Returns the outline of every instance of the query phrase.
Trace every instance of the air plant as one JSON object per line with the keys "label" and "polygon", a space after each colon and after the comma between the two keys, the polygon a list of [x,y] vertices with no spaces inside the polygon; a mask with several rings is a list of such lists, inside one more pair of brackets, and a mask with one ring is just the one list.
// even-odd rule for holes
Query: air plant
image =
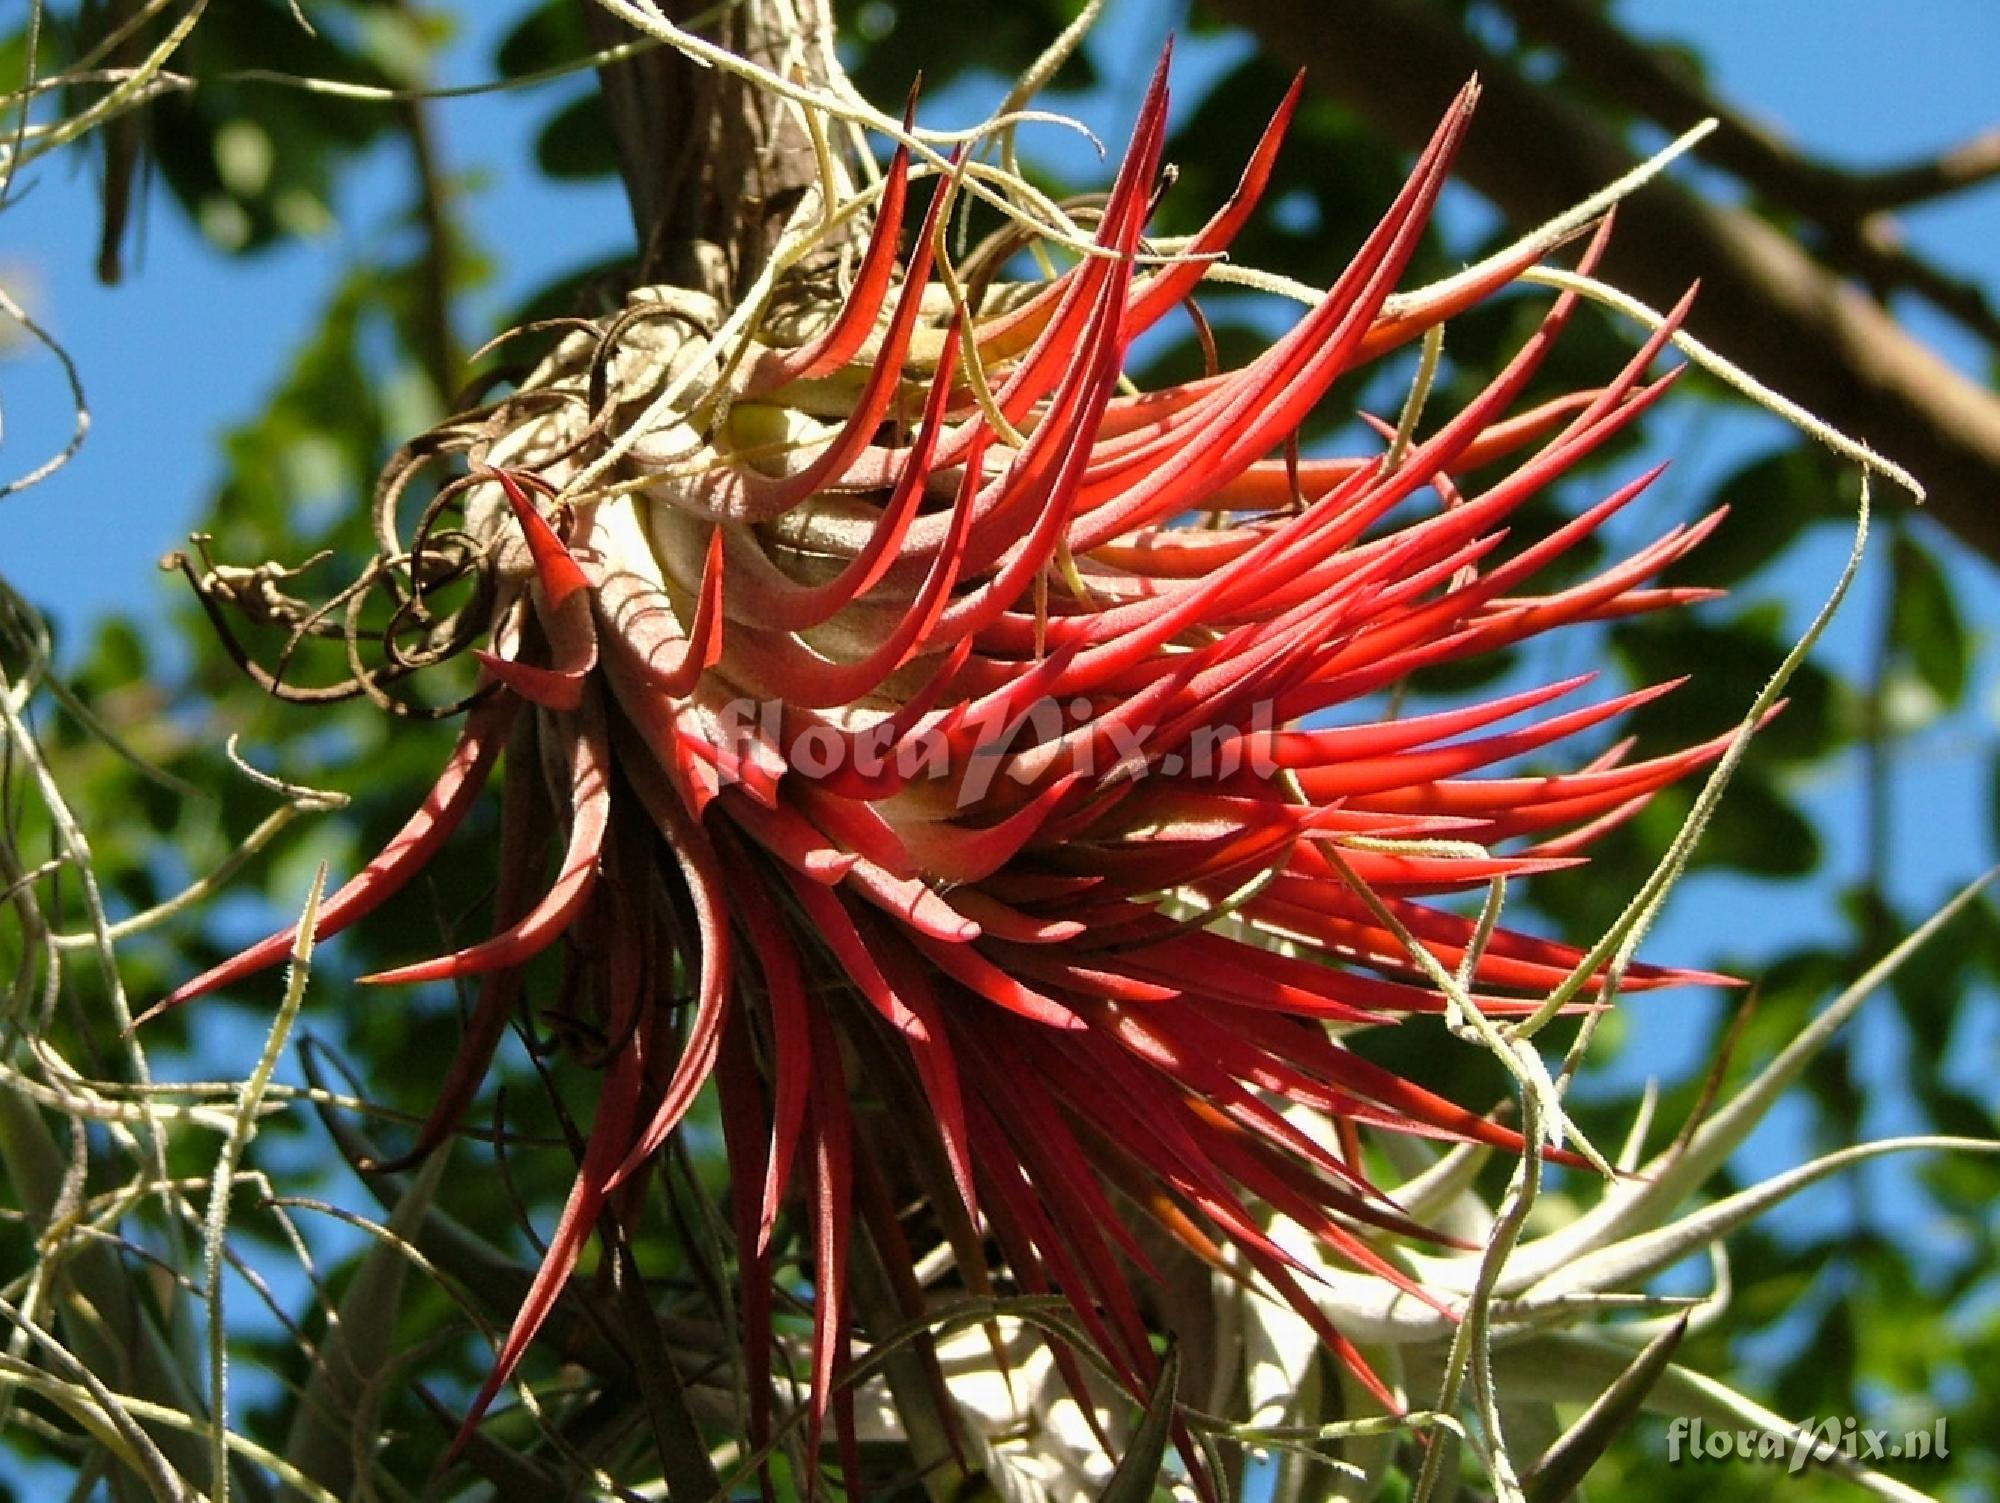
{"label": "air plant", "polygon": [[[1562,775],[1494,774],[1497,765],[1599,730],[1671,684],[1560,709],[1586,675],[1435,713],[1400,715],[1384,699],[1424,669],[1481,657],[1562,627],[1686,605],[1712,592],[1657,583],[1714,524],[1683,526],[1585,578],[1537,592],[1539,579],[1643,494],[1657,469],[1628,480],[1542,538],[1509,536],[1514,515],[1652,408],[1674,379],[1648,376],[1680,309],[1600,388],[1530,405],[1523,394],[1575,309],[1567,291],[1485,389],[1442,422],[1386,424],[1365,453],[1303,459],[1296,439],[1333,385],[1518,279],[1539,246],[1418,295],[1394,298],[1473,114],[1474,88],[1457,98],[1379,226],[1299,323],[1243,367],[1145,391],[1127,380],[1132,343],[1190,297],[1258,204],[1299,90],[1286,95],[1230,198],[1184,246],[1146,247],[1168,110],[1164,59],[1092,236],[1069,268],[1032,283],[999,281],[1001,256],[952,266],[947,227],[971,164],[941,164],[906,253],[901,232],[923,179],[900,149],[875,190],[817,206],[836,230],[873,199],[873,234],[826,278],[786,276],[734,316],[701,292],[642,287],[615,316],[572,328],[516,387],[408,444],[383,482],[383,533],[394,542],[396,502],[425,468],[453,464],[408,551],[388,546],[369,583],[404,581],[389,665],[353,686],[368,691],[477,641],[481,676],[445,770],[403,830],[319,910],[322,941],[404,892],[504,767],[492,937],[363,979],[375,986],[477,981],[464,1037],[406,1160],[424,1157],[458,1128],[514,1018],[531,1008],[601,1080],[573,1186],[538,1273],[464,1423],[468,1435],[516,1368],[602,1222],[642,1216],[648,1172],[711,1080],[726,1132],[752,1445],[770,1437],[778,1230],[798,1206],[814,1293],[807,1448],[852,1435],[850,1260],[859,1227],[909,1318],[923,1314],[917,1254],[944,1245],[967,1292],[1059,1294],[1094,1359],[1137,1395],[1161,1373],[1145,1289],[1163,1242],[1281,1299],[1386,1413],[1401,1406],[1320,1294],[1335,1271],[1448,1324],[1462,1295],[1414,1277],[1380,1238],[1457,1245],[1370,1179],[1361,1131],[1583,1161],[1371,1062],[1350,1038],[1419,1014],[1472,1028],[1532,1013],[1558,988],[1588,1011],[1614,990],[1602,963],[1435,900],[1576,864],[1592,839],[1725,750],[1726,736],[1638,762],[1615,748]],[[180,986],[162,1008],[239,985],[289,952],[278,934]],[[435,623],[426,594],[470,574],[483,583],[476,610]],[[243,575],[196,574],[212,613],[253,600]],[[1632,963],[1614,979],[1627,991],[1718,979]],[[1076,1350],[1051,1346],[1065,1384],[1088,1388]],[[1605,244],[1606,220],[1580,252],[1586,273]],[[1302,1228],[1310,1258],[1272,1228]]]}

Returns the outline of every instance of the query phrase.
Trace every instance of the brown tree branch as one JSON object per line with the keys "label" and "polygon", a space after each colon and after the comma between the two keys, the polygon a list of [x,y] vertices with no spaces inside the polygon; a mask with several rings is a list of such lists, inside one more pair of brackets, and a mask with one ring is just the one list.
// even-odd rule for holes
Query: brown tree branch
{"label": "brown tree branch", "polygon": [[461,351],[451,321],[456,286],[455,265],[457,242],[450,211],[450,190],[433,131],[428,105],[416,96],[406,96],[396,106],[410,151],[416,190],[416,215],[425,236],[418,269],[422,287],[413,344],[440,399],[449,401],[463,375]]}
{"label": "brown tree branch", "polygon": [[1637,42],[1603,14],[1567,0],[1498,0],[1524,39],[1554,47],[1570,62],[1574,80],[1678,134],[1713,116],[1722,127],[1702,147],[1703,161],[1734,174],[1769,200],[1826,224],[1851,224],[1860,214],[1847,197],[1850,174],[1801,152],[1774,130],[1709,92],[1671,56]]}
{"label": "brown tree branch", "polygon": [[1859,171],[1834,165],[1800,151],[1780,134],[1716,96],[1682,68],[1673,56],[1636,41],[1598,10],[1574,0],[1499,0],[1524,38],[1551,45],[1574,63],[1579,79],[1678,134],[1712,115],[1723,127],[1703,148],[1704,159],[1732,173],[1770,200],[1834,229],[1851,226],[1870,215],[1944,196],[2000,176],[2000,130],[1990,131],[1934,158],[1888,169]]}
{"label": "brown tree branch", "polygon": [[1893,210],[1927,202],[2000,178],[2000,127],[1987,131],[1931,159],[1900,167],[1855,175],[1848,191],[1853,200],[1870,212]]}
{"label": "brown tree branch", "polygon": [[[790,110],[740,79],[698,65],[670,48],[659,46],[600,69],[600,80],[642,251],[641,276],[702,288],[725,298],[751,280],[777,242],[786,217],[818,173],[811,141]],[[790,0],[789,7],[753,0],[721,8],[721,19],[696,28],[693,18],[717,12],[711,0],[665,0],[660,9],[673,20],[774,71],[790,70],[822,85],[821,60],[827,53],[812,40],[833,27],[831,0]],[[590,0],[580,0],[594,45],[603,48],[631,41],[637,34]]]}
{"label": "brown tree branch", "polygon": [[[1693,331],[1825,419],[1909,467],[1930,489],[1935,517],[1988,558],[2000,561],[2000,398],[1974,384],[1897,326],[1880,306],[1815,263],[1793,241],[1753,215],[1704,201],[1676,184],[1661,182],[1625,203],[1605,274],[1643,299],[1668,304],[1697,276],[1702,282]],[[1478,116],[1457,168],[1465,179],[1519,223],[1540,223],[1628,170],[1634,158],[1619,139],[1581,109],[1534,86],[1467,37],[1448,15],[1418,0],[1342,0],[1339,26],[1328,26],[1321,0],[1210,0],[1217,12],[1255,31],[1275,55],[1310,69],[1312,81],[1412,145],[1422,142],[1464,78],[1477,72],[1485,85]]]}
{"label": "brown tree branch", "polygon": [[1602,13],[1574,0],[1500,0],[1524,38],[1548,44],[1563,53],[1576,80],[1678,134],[1713,116],[1721,127],[1702,148],[1704,160],[1735,175],[1770,203],[1806,218],[1827,231],[1822,253],[1830,264],[1864,282],[1879,296],[1898,290],[1918,294],[1992,344],[2000,345],[2000,318],[1977,287],[1950,275],[1908,250],[1886,210],[1955,192],[2000,174],[2000,131],[1991,132],[1935,159],[1877,172],[1856,172],[1803,153],[1780,135],[1707,90],[1670,55],[1635,41]]}
{"label": "brown tree branch", "polygon": [[1991,344],[2000,349],[2000,314],[1982,286],[1973,280],[1951,275],[1912,253],[1903,242],[1895,220],[1876,213],[1861,221],[1852,240],[1828,245],[1828,256],[1866,285],[1880,298],[1890,291],[1907,291],[1919,296]]}

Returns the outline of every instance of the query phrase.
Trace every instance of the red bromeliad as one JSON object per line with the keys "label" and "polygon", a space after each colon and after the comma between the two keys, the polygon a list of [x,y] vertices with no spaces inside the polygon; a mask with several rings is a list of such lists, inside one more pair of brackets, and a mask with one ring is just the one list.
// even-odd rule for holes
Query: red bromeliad
{"label": "red bromeliad", "polygon": [[[1425,1237],[1361,1172],[1356,1127],[1521,1148],[1517,1135],[1363,1059],[1332,1035],[1444,1009],[1396,928],[1459,968],[1491,1015],[1523,1012],[1580,961],[1576,951],[1503,929],[1478,947],[1472,921],[1423,900],[1573,863],[1587,840],[1720,751],[1717,742],[1636,764],[1609,753],[1568,776],[1478,776],[1482,769],[1604,724],[1660,687],[1553,714],[1582,678],[1413,718],[1333,717],[1424,670],[1574,624],[1702,599],[1652,582],[1707,530],[1682,527],[1583,582],[1535,595],[1535,577],[1642,492],[1648,473],[1529,546],[1505,546],[1509,516],[1650,407],[1672,379],[1646,380],[1662,331],[1603,389],[1524,409],[1517,400],[1573,309],[1566,295],[1482,394],[1424,438],[1357,458],[1278,458],[1332,382],[1512,280],[1524,259],[1386,311],[1468,123],[1473,91],[1458,99],[1388,213],[1337,283],[1294,329],[1244,368],[1148,393],[1120,387],[1130,343],[1189,295],[1257,203],[1298,91],[1287,97],[1230,199],[1177,260],[1139,263],[1167,114],[1162,64],[1086,258],[1042,287],[993,289],[977,314],[930,294],[951,177],[942,176],[895,285],[909,161],[896,156],[848,299],[798,344],[760,339],[720,360],[692,299],[648,290],[612,329],[569,339],[513,399],[514,429],[453,430],[477,461],[465,531],[488,542],[499,586],[483,685],[443,776],[401,835],[323,907],[322,939],[388,901],[441,849],[505,751],[502,866],[489,940],[367,979],[381,984],[477,977],[478,1002],[415,1154],[447,1138],[474,1096],[543,951],[561,952],[558,1017],[604,1075],[569,1204],[467,1426],[513,1371],[605,1212],[636,1216],[642,1177],[709,1080],[718,1084],[732,1180],[754,1442],[769,1434],[774,1231],[793,1195],[804,1201],[817,1294],[811,1348],[812,1444],[840,1402],[850,1343],[845,1267],[857,1218],[892,1268],[911,1266],[899,1205],[917,1189],[973,1292],[989,1289],[988,1238],[1019,1288],[1056,1292],[1135,1393],[1158,1367],[1131,1277],[1151,1267],[1132,1226],[1148,1217],[1205,1261],[1254,1270],[1364,1376],[1368,1371],[1259,1223],[1264,1206],[1315,1230],[1332,1254],[1432,1300],[1374,1250],[1361,1228]],[[279,934],[181,987],[165,1006],[236,983],[285,955]],[[557,491],[623,432],[631,443],[597,489],[556,505]],[[1330,1152],[1283,1113],[1288,1105],[1330,1118],[1347,1150]],[[629,431],[670,378],[690,392]],[[1512,460],[1500,479],[1462,489],[1456,477]],[[1696,978],[1635,967],[1627,988]],[[556,879],[539,888],[540,853],[561,844]]]}

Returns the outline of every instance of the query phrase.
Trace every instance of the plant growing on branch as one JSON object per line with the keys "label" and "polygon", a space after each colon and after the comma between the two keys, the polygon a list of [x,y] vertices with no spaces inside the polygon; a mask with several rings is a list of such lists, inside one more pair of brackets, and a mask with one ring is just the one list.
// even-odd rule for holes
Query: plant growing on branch
{"label": "plant growing on branch", "polygon": [[[156,1496],[427,1490],[858,1494],[903,1480],[950,1498],[981,1477],[1008,1497],[1233,1495],[1249,1455],[1286,1451],[1288,1488],[1439,1497],[1468,1453],[1496,1496],[1564,1496],[1643,1405],[1794,1438],[1788,1420],[1671,1360],[1683,1330],[1726,1302],[1659,1296],[1652,1279],[1806,1183],[1879,1152],[1988,1143],[1923,1136],[1850,1149],[1696,1211],[1683,1208],[1870,988],[1850,989],[1809,1033],[1650,1159],[1646,1116],[1612,1155],[1577,1130],[1566,1093],[1586,1043],[1623,993],[1731,982],[1635,957],[1735,769],[1852,577],[1867,524],[1825,610],[1741,718],[1652,755],[1597,743],[1554,772],[1501,766],[1593,735],[1672,691],[1671,681],[1588,698],[1591,674],[1533,683],[1433,712],[1405,712],[1409,685],[1556,631],[1693,607],[1717,592],[1666,580],[1721,520],[1672,526],[1607,562],[1587,550],[1645,500],[1657,468],[1622,477],[1556,527],[1520,526],[1553,487],[1616,447],[1673,389],[1670,346],[1753,392],[1726,359],[1592,277],[1624,199],[1664,158],[1456,277],[1407,286],[1432,209],[1478,113],[1468,84],[1343,272],[1263,349],[1225,360],[1198,299],[1225,281],[1297,290],[1226,260],[1269,186],[1301,88],[1283,95],[1230,193],[1190,236],[1159,235],[1171,71],[1161,58],[1108,194],[1059,201],[1020,172],[1013,136],[1095,12],[1061,35],[993,120],[946,136],[860,102],[814,17],[747,3],[707,27],[612,0],[591,21],[644,251],[607,309],[527,322],[486,347],[510,358],[389,459],[354,582],[313,603],[303,594],[324,567],[175,559],[235,660],[291,714],[348,704],[462,723],[442,773],[380,852],[283,929],[214,963],[132,1018],[109,924],[73,940],[40,916],[37,872],[8,857],[24,955],[96,947],[138,1086],[148,1034],[292,964],[279,1019],[235,1102],[164,1110],[150,1087],[123,1143],[175,1269],[199,1226],[199,1276],[134,1314],[116,1387],[42,1314],[94,1279],[127,1300],[135,1266],[73,1228],[122,1224],[115,1195],[82,1221],[41,1110],[104,1117],[116,1095],[49,1054],[46,1020],[23,1026],[9,1148],[45,1258],[9,1308],[24,1345],[6,1375]],[[266,1105],[302,1097],[391,1211],[343,1297],[330,1294],[278,1447],[238,1430],[228,1402],[230,1203]],[[360,978],[355,1007],[422,983],[464,988],[462,1028],[410,1132],[387,1152],[308,1050],[302,1089],[273,1078],[308,996],[315,945],[405,911],[479,821],[498,778],[488,937]],[[495,1165],[567,1189],[527,1269],[435,1204],[513,1031],[527,1043],[554,1139],[494,1118]],[[1680,833],[1601,939],[1580,949],[1503,921],[1504,900],[1705,773]],[[422,1397],[440,1428],[410,1455],[374,1444],[384,1363],[421,1370],[393,1327],[413,1267],[495,1341],[475,1384]],[[1540,309],[1513,353],[1462,403],[1433,394],[1449,323],[1527,288]],[[1418,1031],[1496,1064],[1517,1120],[1450,1098],[1371,1054],[1385,1031]],[[1543,394],[1537,378],[1593,300],[1638,318],[1643,339],[1588,387]],[[1302,430],[1397,355],[1415,356],[1397,405],[1308,454]],[[662,178],[634,144],[647,98],[679,90],[703,153]],[[1201,374],[1145,383],[1136,349],[1183,309],[1201,341]],[[1594,1204],[1528,1236],[1546,1172],[1604,1178]],[[167,1172],[171,1132],[222,1126],[220,1165],[198,1189]],[[117,82],[128,108],[157,91],[183,30]],[[51,776],[36,790],[74,865],[90,866]],[[1796,414],[1867,473],[1908,478],[1856,442]],[[199,1377],[171,1351],[184,1314],[208,1332]],[[1911,1491],[1837,1455],[1828,1464],[1888,1497]],[[1473,1189],[1493,1153],[1514,1164],[1497,1198]],[[47,768],[26,723],[8,720],[16,755]],[[303,1249],[290,1196],[260,1206]],[[1540,1051],[1558,1019],[1578,1024],[1561,1060]],[[327,800],[278,784],[288,814]],[[1553,1405],[1595,1400],[1564,1432]]]}

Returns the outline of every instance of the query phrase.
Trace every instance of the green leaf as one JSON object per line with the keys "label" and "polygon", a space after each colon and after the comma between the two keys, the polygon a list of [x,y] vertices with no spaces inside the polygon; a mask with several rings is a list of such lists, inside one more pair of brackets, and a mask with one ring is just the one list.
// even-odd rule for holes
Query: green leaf
{"label": "green leaf", "polygon": [[[410,81],[387,72],[367,49],[344,46],[329,27],[318,36],[301,29],[285,0],[244,0],[215,10],[192,34],[176,66],[207,80],[200,89],[167,94],[147,108],[151,147],[168,190],[217,246],[231,253],[256,251],[284,238],[327,229],[336,177],[384,132],[397,129],[397,114],[377,102],[228,79],[229,73],[252,68],[381,87]],[[406,72],[424,72],[429,40],[421,29],[402,29],[397,67]]]}
{"label": "green leaf", "polygon": [[[1683,612],[1626,622],[1613,629],[1612,643],[1638,683],[1658,683],[1686,675],[1687,681],[1671,694],[1638,709],[1625,722],[1644,747],[1685,746],[1689,734],[1713,734],[1735,725],[1758,694],[1792,641],[1781,606],[1758,605],[1723,623]],[[1839,688],[1828,671],[1809,660],[1801,665],[1787,686],[1783,711],[1758,731],[1752,762],[1803,761],[1828,754],[1844,739],[1836,709]]]}
{"label": "green leaf", "polygon": [[1170,1346],[1163,1358],[1160,1371],[1147,1398],[1145,1413],[1126,1451],[1101,1494],[1098,1503],[1149,1503],[1158,1485],[1175,1412],[1177,1387],[1181,1361],[1178,1349]]}
{"label": "green leaf", "polygon": [[1719,526],[1675,575],[1677,580],[1719,587],[1734,586],[1777,561],[1807,527],[1830,513],[1840,481],[1823,455],[1810,445],[1793,445],[1753,459],[1716,485],[1716,495],[1730,507]]}
{"label": "green leaf", "polygon": [[1768,776],[1751,767],[1742,771],[1728,788],[1719,814],[1705,834],[1694,861],[1701,867],[1723,866],[1763,877],[1794,878],[1810,874],[1820,862],[1821,844],[1813,825]]}
{"label": "green leaf", "polygon": [[1687,1330],[1685,1317],[1652,1340],[1592,1405],[1548,1450],[1521,1481],[1525,1503],[1559,1503],[1573,1494],[1610,1445],[1631,1426],[1643,1403],[1669,1365]]}
{"label": "green leaf", "polygon": [[[927,93],[936,94],[957,77],[973,68],[1011,78],[1026,70],[1081,7],[1077,0],[1019,0],[1007,5],[953,3],[949,0],[873,0],[841,9],[844,43],[863,42],[851,71],[863,96],[878,100],[900,99],[920,73]],[[1056,76],[1055,88],[1086,88],[1098,82],[1086,50],[1079,50]]]}
{"label": "green leaf", "polygon": [[547,175],[560,180],[582,180],[616,173],[617,162],[609,120],[606,115],[602,95],[593,89],[560,109],[543,127],[536,141],[536,162]]}
{"label": "green leaf", "polygon": [[1892,552],[1894,591],[1892,627],[1895,646],[1947,708],[1956,707],[1962,699],[1968,682],[1970,653],[1966,632],[1948,580],[1935,558],[1906,530],[1897,534]]}
{"label": "green leaf", "polygon": [[588,56],[593,50],[584,19],[584,9],[572,0],[548,0],[526,13],[501,42],[496,53],[496,69],[502,77],[512,78],[546,69],[564,61]]}
{"label": "green leaf", "polygon": [[371,1380],[394,1355],[394,1330],[411,1261],[400,1242],[412,1236],[427,1216],[451,1154],[448,1147],[433,1154],[396,1201],[385,1236],[369,1248],[340,1302],[338,1315],[323,1338],[303,1398],[294,1412],[284,1454],[299,1470],[337,1494],[346,1495],[355,1486],[355,1458],[366,1456],[370,1448],[356,1443],[356,1427],[369,1427],[381,1398],[372,1391]]}

